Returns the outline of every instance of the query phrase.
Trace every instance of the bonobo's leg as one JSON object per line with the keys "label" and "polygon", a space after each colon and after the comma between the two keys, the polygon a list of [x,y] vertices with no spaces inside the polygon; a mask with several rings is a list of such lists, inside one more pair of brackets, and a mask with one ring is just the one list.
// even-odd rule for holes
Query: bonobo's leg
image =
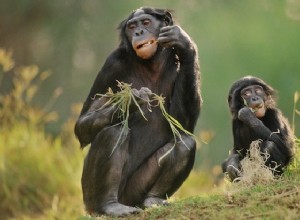
{"label": "bonobo's leg", "polygon": [[222,166],[223,172],[228,174],[228,178],[229,177],[231,181],[234,181],[236,178],[241,177],[241,166],[240,161],[241,159],[239,154],[232,154],[223,162]]}
{"label": "bonobo's leg", "polygon": [[196,143],[192,136],[182,135],[183,142],[177,142],[173,150],[165,157],[159,163],[159,159],[174,146],[174,142],[170,142],[155,152],[133,175],[128,182],[124,190],[120,196],[120,201],[125,204],[130,205],[140,204],[145,207],[149,207],[153,205],[160,205],[166,203],[167,196],[171,196],[181,185],[188,176],[193,166],[195,157]]}
{"label": "bonobo's leg", "polygon": [[280,175],[283,173],[283,167],[285,166],[287,158],[287,156],[281,153],[277,146],[274,142],[270,141],[266,141],[261,144],[261,153],[262,151],[265,155],[267,159],[265,165],[273,169],[273,173],[275,176]]}
{"label": "bonobo's leg", "polygon": [[104,128],[95,138],[92,144],[89,152],[85,160],[82,177],[82,186],[84,201],[88,212],[92,214],[103,214],[121,216],[132,214],[141,211],[139,209],[121,204],[118,201],[118,192],[122,174],[122,170],[127,155],[127,140],[126,140],[114,150],[113,154],[111,154],[114,146],[120,134],[120,126]]}

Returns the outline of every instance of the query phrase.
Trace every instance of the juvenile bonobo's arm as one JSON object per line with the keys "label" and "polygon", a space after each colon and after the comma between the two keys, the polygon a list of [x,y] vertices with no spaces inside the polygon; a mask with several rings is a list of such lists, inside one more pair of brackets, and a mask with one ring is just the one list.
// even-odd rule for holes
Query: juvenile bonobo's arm
{"label": "juvenile bonobo's arm", "polygon": [[[281,137],[275,132],[277,131],[272,131],[267,127],[264,124],[261,120],[256,117],[249,107],[244,107],[238,111],[238,119],[240,120],[249,126],[255,132],[259,135],[261,139],[273,141],[276,145],[281,146],[285,146],[285,144]],[[280,127],[278,127],[279,131],[280,133]],[[276,120],[276,118],[273,119]],[[274,123],[276,123],[275,120]]]}
{"label": "juvenile bonobo's arm", "polygon": [[158,42],[164,47],[168,48],[173,47],[178,55],[180,66],[179,72],[177,77],[175,83],[171,100],[170,114],[174,117],[182,124],[184,128],[190,130],[188,131],[193,131],[195,125],[200,112],[201,101],[200,90],[200,72],[199,68],[197,50],[196,46],[193,42],[189,36],[183,29],[176,25],[172,26],[168,26],[161,28],[159,37],[158,38]]}

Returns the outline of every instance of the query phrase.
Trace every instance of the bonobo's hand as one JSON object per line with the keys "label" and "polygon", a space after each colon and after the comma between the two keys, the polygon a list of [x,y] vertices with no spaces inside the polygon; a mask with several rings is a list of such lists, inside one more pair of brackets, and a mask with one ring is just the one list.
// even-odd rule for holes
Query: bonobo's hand
{"label": "bonobo's hand", "polygon": [[105,108],[112,107],[110,106],[106,106],[105,104],[108,102],[109,98],[105,97],[99,97],[101,98],[96,97],[93,101],[90,107],[87,112],[93,112],[103,110]]}
{"label": "bonobo's hand", "polygon": [[141,87],[140,90],[138,90],[134,88],[132,89],[132,93],[133,92],[135,96],[139,98],[139,100],[136,100],[140,103],[142,103],[149,102],[150,98],[149,100],[149,96],[151,96],[152,92],[149,88],[145,87]]}
{"label": "bonobo's hand", "polygon": [[[140,106],[141,105],[142,105],[146,103],[149,103],[150,99],[150,98],[153,94],[151,90],[150,89],[146,87],[142,87],[142,88],[139,89],[141,90],[138,90],[134,88],[132,90],[133,94],[136,96],[136,100]],[[134,111],[138,109],[135,103],[133,101],[130,107],[130,111]]]}
{"label": "bonobo's hand", "polygon": [[160,44],[164,47],[168,48],[173,47],[177,49],[178,50],[194,50],[192,41],[191,40],[188,34],[180,27],[176,25],[172,26],[166,26],[161,28],[159,36],[157,40],[159,44]]}
{"label": "bonobo's hand", "polygon": [[250,124],[250,123],[254,121],[252,120],[257,120],[257,118],[254,113],[253,113],[249,107],[244,107],[240,109],[238,113],[238,119],[246,123]]}
{"label": "bonobo's hand", "polygon": [[227,174],[231,181],[233,181],[237,178],[241,177],[242,175],[241,169],[241,165],[239,161],[239,155],[235,154],[237,155],[233,155],[228,159],[227,164],[226,170]]}

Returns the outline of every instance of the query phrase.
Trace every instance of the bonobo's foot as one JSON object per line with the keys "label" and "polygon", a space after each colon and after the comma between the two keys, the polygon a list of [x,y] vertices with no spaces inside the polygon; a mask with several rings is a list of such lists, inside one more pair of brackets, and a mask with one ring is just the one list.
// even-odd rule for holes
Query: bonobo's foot
{"label": "bonobo's foot", "polygon": [[112,203],[103,207],[103,210],[104,214],[112,216],[125,216],[141,212],[142,210],[142,209],[129,206],[124,205],[119,203]]}
{"label": "bonobo's foot", "polygon": [[148,198],[144,200],[143,205],[143,207],[148,208],[150,208],[157,205],[158,206],[165,205],[169,205],[169,202],[168,204],[167,200],[156,197],[148,197]]}

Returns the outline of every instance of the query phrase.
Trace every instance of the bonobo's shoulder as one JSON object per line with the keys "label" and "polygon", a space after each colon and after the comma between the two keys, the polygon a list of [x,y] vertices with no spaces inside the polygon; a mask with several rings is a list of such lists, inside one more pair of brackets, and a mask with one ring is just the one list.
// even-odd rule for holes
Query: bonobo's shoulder
{"label": "bonobo's shoulder", "polygon": [[121,48],[121,47],[115,50],[108,56],[106,60],[105,65],[119,65],[123,63],[124,63],[124,60],[126,63],[126,60],[129,55],[125,48]]}
{"label": "bonobo's shoulder", "polygon": [[119,78],[123,76],[124,69],[128,64],[128,53],[124,50],[120,48],[119,48],[115,50],[107,57],[107,58],[103,66],[98,74],[96,79],[97,83],[104,82],[108,81],[112,79],[117,79],[122,80]]}

